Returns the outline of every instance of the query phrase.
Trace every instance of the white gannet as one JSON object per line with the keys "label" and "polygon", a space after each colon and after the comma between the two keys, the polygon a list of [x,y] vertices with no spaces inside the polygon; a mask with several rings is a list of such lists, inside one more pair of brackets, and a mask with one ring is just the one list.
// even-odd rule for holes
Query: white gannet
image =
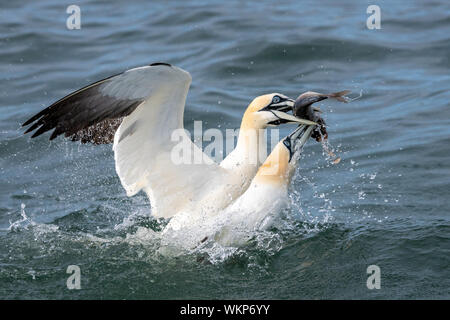
{"label": "white gannet", "polygon": [[113,142],[113,146],[116,171],[128,196],[133,196],[141,190],[145,191],[150,199],[151,213],[156,217],[168,218],[179,212],[188,212],[192,214],[204,210],[214,212],[225,207],[246,190],[262,161],[249,161],[250,148],[251,144],[259,142],[248,138],[247,132],[285,123],[294,122],[310,125],[314,122],[297,118],[285,112],[292,109],[294,100],[280,94],[269,94],[258,97],[249,105],[243,117],[237,147],[219,164],[215,163],[209,158],[193,143],[185,132],[183,133],[194,158],[205,159],[200,163],[174,163],[171,154],[176,143],[171,138],[171,134],[178,129],[183,129],[183,117],[186,98],[191,81],[190,73],[166,63],[155,63],[148,66],[138,67],[96,82],[70,94],[35,115],[25,122],[24,126],[31,125],[25,133],[35,130],[32,138],[53,129],[50,140],[62,134],[72,139],[97,144]]}
{"label": "white gannet", "polygon": [[205,214],[193,217],[188,214],[180,213],[173,217],[162,232],[162,238],[165,249],[185,249],[189,250],[194,249],[203,242],[209,239],[219,243],[224,246],[241,246],[248,242],[254,234],[254,231],[269,229],[275,220],[279,217],[279,213],[288,206],[288,186],[297,165],[301,151],[306,142],[311,136],[314,126],[303,126],[299,127],[279,142],[258,170],[247,190],[231,204],[213,216]]}

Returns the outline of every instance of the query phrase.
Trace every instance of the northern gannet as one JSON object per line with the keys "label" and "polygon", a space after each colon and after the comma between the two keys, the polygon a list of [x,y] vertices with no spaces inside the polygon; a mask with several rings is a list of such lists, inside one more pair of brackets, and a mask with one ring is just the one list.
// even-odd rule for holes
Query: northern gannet
{"label": "northern gannet", "polygon": [[186,213],[178,214],[171,219],[163,231],[162,236],[164,252],[171,252],[170,249],[176,249],[176,253],[181,249],[191,250],[196,248],[208,239],[225,246],[242,246],[250,240],[255,231],[266,230],[272,226],[274,221],[278,218],[281,211],[288,206],[289,201],[288,194],[288,187],[299,160],[301,151],[306,142],[310,138],[315,126],[310,126],[301,125],[279,142],[258,170],[250,185],[246,191],[232,203],[214,216],[206,214],[193,217]]}
{"label": "northern gannet", "polygon": [[250,183],[263,159],[249,161],[252,143],[259,143],[249,138],[248,132],[284,123],[295,122],[307,125],[316,123],[298,118],[285,112],[293,109],[294,100],[280,94],[268,94],[255,98],[245,111],[236,148],[219,164],[215,163],[202,152],[190,139],[187,134],[183,133],[184,140],[188,142],[193,158],[204,159],[201,163],[187,163],[175,164],[170,154],[176,144],[171,138],[171,134],[178,129],[183,129],[183,117],[186,98],[192,78],[188,72],[166,63],[155,63],[150,65],[131,69],[91,84],[68,95],[35,115],[25,122],[24,126],[31,125],[25,133],[35,130],[33,138],[53,129],[50,140],[62,134],[75,141],[90,142],[96,144],[113,143],[116,172],[128,196],[132,196],[142,190],[149,196],[153,216],[168,218],[179,212],[217,211],[225,207],[245,191]]}

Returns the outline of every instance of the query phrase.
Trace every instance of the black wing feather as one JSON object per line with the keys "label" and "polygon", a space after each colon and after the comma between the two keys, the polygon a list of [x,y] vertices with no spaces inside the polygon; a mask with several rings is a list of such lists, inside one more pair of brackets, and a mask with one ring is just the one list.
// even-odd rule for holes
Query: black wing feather
{"label": "black wing feather", "polygon": [[[50,138],[51,140],[64,133],[66,137],[72,137],[72,140],[81,140],[82,142],[105,143],[111,143],[115,132],[120,124],[119,120],[133,112],[138,105],[144,101],[143,99],[119,99],[102,94],[100,90],[101,86],[119,75],[114,75],[84,87],[64,97],[38,113],[26,121],[22,126],[32,125],[24,132],[27,133],[36,130],[32,136],[32,138],[36,137],[50,130],[55,129]],[[100,135],[104,135],[103,139]]]}

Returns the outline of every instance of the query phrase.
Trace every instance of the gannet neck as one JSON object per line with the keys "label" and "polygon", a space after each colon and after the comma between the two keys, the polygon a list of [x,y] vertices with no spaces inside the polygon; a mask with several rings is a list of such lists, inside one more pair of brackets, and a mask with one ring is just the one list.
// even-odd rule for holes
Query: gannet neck
{"label": "gannet neck", "polygon": [[[237,144],[235,149],[222,161],[221,166],[227,169],[235,169],[245,167],[252,179],[258,168],[265,159],[267,155],[266,150],[267,146],[265,133],[265,129],[270,125],[284,119],[279,116],[283,113],[276,110],[271,111],[266,110],[272,103],[274,95],[278,98],[279,103],[281,94],[267,94],[255,98],[248,106],[244,114],[241,122]],[[287,105],[281,105],[278,103],[276,107],[290,107]],[[284,98],[287,102],[290,99],[286,97]],[[277,111],[277,114],[273,113]]]}
{"label": "gannet neck", "polygon": [[289,183],[293,174],[295,167],[289,163],[290,158],[290,154],[288,149],[284,146],[282,141],[280,141],[258,170],[252,184],[256,184],[258,185],[265,184],[269,184],[281,186],[287,186]]}
{"label": "gannet neck", "polygon": [[248,125],[248,120],[249,118],[244,115],[239,133],[237,144],[235,148],[219,165],[227,171],[234,187],[230,189],[229,194],[233,200],[238,197],[248,188],[258,169],[264,160],[267,154],[266,149],[266,141],[264,135],[264,131]]}
{"label": "gannet neck", "polygon": [[241,122],[240,129],[241,131],[250,130],[256,130],[263,129],[267,128],[267,122],[263,121],[266,120],[258,116],[258,109],[254,106],[255,102],[252,102],[247,108],[247,109],[244,114]]}
{"label": "gannet neck", "polygon": [[244,114],[239,133],[237,143],[235,148],[220,164],[223,168],[242,171],[243,170],[249,172],[246,174],[250,174],[252,179],[256,173],[257,169],[262,163],[266,156],[265,149],[266,151],[266,140],[264,134],[264,127],[258,126],[253,123],[251,115]]}

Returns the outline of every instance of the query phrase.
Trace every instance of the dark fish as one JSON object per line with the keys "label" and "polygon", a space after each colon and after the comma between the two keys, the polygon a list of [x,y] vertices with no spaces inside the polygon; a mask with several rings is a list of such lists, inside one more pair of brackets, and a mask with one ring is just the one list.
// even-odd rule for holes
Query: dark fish
{"label": "dark fish", "polygon": [[324,120],[321,116],[321,111],[311,105],[315,103],[328,98],[332,98],[342,102],[348,102],[348,98],[344,96],[351,92],[345,89],[344,91],[337,92],[335,93],[325,94],[309,91],[302,94],[296,99],[293,110],[293,114],[297,117],[313,121],[318,123],[319,127],[314,130],[311,136],[314,139],[319,142],[322,140],[322,136],[325,140],[328,138],[328,134],[326,130],[326,124]]}

